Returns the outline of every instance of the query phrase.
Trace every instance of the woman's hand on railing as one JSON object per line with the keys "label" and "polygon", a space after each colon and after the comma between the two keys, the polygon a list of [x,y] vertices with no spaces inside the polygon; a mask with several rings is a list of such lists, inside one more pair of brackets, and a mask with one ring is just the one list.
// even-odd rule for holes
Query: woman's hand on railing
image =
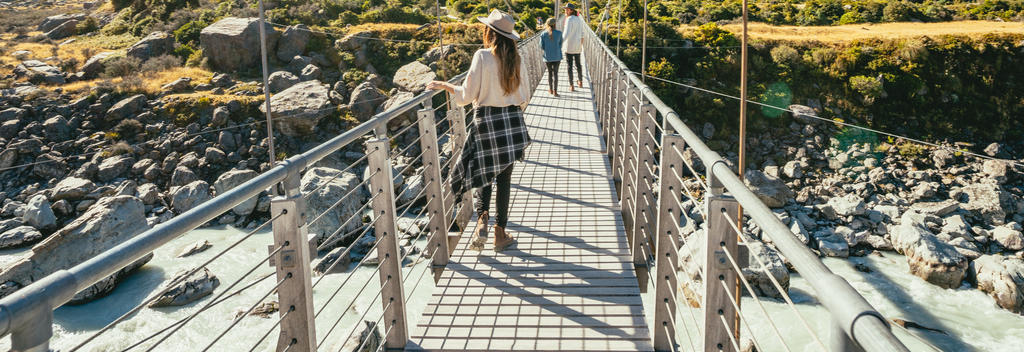
{"label": "woman's hand on railing", "polygon": [[450,93],[454,93],[455,87],[453,84],[447,82],[441,81],[431,81],[426,87],[427,89],[436,90],[444,90]]}

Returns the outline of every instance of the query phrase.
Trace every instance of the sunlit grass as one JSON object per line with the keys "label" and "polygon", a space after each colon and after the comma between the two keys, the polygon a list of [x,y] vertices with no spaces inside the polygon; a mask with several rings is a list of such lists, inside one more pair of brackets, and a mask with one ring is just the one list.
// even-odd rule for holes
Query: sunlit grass
{"label": "sunlit grass", "polygon": [[[872,24],[860,24],[836,26],[777,26],[761,23],[752,23],[748,25],[748,33],[752,39],[799,41],[841,42],[872,39],[895,39],[912,37],[953,35],[975,37],[994,34],[1009,34],[1024,35],[1024,23],[1018,22],[972,21],[956,21],[954,22],[922,23],[907,22]],[[722,27],[734,33],[739,33],[743,30],[740,24],[730,24]]]}
{"label": "sunlit grass", "polygon": [[127,79],[120,77],[109,79],[97,79],[70,83],[62,86],[61,87],[65,93],[75,95],[83,95],[87,94],[94,88],[108,81],[116,87],[119,87],[123,93],[139,93],[153,95],[160,93],[162,86],[180,78],[187,77],[192,79],[193,84],[197,84],[208,83],[213,73],[205,69],[192,67],[177,67],[154,73],[144,73],[128,78],[129,81],[135,77],[141,78],[141,84],[137,86],[123,84]]}

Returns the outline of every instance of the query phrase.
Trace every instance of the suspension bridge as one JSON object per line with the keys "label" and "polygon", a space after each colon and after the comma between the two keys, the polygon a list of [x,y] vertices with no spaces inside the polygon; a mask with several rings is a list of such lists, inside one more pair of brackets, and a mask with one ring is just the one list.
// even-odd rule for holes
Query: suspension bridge
{"label": "suspension bridge", "polygon": [[[326,349],[362,335],[348,350],[501,351],[507,350],[628,351],[722,351],[759,350],[907,351],[883,317],[843,278],[832,273],[741,181],[718,154],[707,147],[655,94],[608,49],[593,31],[588,31],[584,56],[587,74],[585,87],[571,94],[564,79],[557,99],[539,87],[525,113],[534,142],[514,171],[509,230],[519,245],[502,253],[469,251],[468,244],[473,225],[469,194],[458,201],[446,184],[450,166],[467,137],[468,114],[437,92],[426,92],[302,154],[281,161],[274,168],[79,265],[56,272],[0,300],[0,332],[10,336],[14,351],[45,351],[50,348],[55,310],[82,290],[266,190],[276,189],[269,220],[192,271],[198,271],[264,227],[274,232],[266,256],[248,272],[203,301],[195,312],[138,341],[126,341],[123,350],[181,349],[170,338],[206,310],[261,282],[270,289],[258,301],[245,303],[250,312],[267,297],[276,296],[280,309],[271,326],[249,350],[306,351]],[[793,314],[769,314],[756,294],[741,304],[740,292],[754,292],[742,270],[768,270],[744,249],[753,238],[736,224],[740,206],[814,290],[818,303],[828,310],[830,325],[809,324],[796,309],[785,288],[767,273]],[[304,205],[313,192],[302,192],[298,180],[316,162],[341,150],[364,149],[365,156],[341,171],[365,170],[361,184],[338,197],[335,206],[367,189],[370,194],[364,206],[322,242],[306,233],[308,227],[326,215],[310,213]],[[371,240],[378,261],[369,277],[356,278],[354,272],[314,277],[310,265],[316,252],[353,222],[363,224],[354,241]],[[429,224],[408,241],[424,245],[421,255],[429,264],[405,267],[399,221],[411,217]],[[538,87],[544,74],[537,36],[520,44],[531,87]],[[162,292],[157,292],[121,317],[68,350],[95,350],[95,338],[128,320]],[[412,314],[410,304],[425,277],[433,278],[435,286],[421,314]],[[239,319],[221,322],[217,339],[186,347],[195,350],[223,350],[221,338],[238,325]],[[704,222],[697,234],[683,235],[683,213],[695,207]],[[401,174],[416,174],[425,180],[421,190],[393,187]],[[778,324],[799,325],[811,342],[796,342],[778,329]],[[417,122],[398,131],[388,132],[388,122],[414,112]],[[413,153],[412,163],[395,174],[391,160]],[[416,144],[405,146],[393,142],[406,133],[416,133]],[[325,291],[329,284],[337,288],[327,299],[314,300],[313,290]],[[395,201],[411,190],[421,207]],[[353,311],[357,297],[369,297],[378,302]],[[767,320],[771,329],[753,331],[752,319]],[[270,262],[274,271],[263,276],[253,273]],[[373,323],[375,333],[361,333],[365,321]],[[360,291],[354,296],[338,293],[344,288]],[[699,158],[688,162],[683,152],[692,152]],[[696,267],[691,276],[682,267]]]}

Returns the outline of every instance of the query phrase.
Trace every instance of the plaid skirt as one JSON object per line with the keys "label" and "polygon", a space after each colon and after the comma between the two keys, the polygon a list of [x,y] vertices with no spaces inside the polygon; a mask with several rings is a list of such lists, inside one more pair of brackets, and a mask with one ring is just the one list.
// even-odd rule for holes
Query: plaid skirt
{"label": "plaid skirt", "polygon": [[460,159],[452,171],[452,188],[458,199],[464,192],[487,185],[493,182],[497,175],[515,162],[523,159],[527,147],[531,141],[522,112],[518,106],[494,107],[481,106],[474,109],[474,116]]}

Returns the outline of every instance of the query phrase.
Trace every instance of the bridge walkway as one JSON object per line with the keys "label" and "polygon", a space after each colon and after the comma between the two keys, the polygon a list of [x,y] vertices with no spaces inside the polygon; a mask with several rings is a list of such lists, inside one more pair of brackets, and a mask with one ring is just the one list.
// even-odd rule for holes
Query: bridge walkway
{"label": "bridge walkway", "polygon": [[472,220],[441,277],[416,328],[412,332],[408,350],[454,351],[475,350],[501,351],[505,350],[648,351],[652,346],[622,217],[618,209],[614,184],[610,176],[610,164],[604,153],[589,78],[583,87],[571,93],[563,70],[557,99],[548,93],[546,78],[539,84],[525,115],[533,141],[523,162],[517,163],[513,173],[508,230],[518,241],[518,246],[500,253],[493,252],[490,243],[482,253],[470,250],[468,245],[477,220]]}

